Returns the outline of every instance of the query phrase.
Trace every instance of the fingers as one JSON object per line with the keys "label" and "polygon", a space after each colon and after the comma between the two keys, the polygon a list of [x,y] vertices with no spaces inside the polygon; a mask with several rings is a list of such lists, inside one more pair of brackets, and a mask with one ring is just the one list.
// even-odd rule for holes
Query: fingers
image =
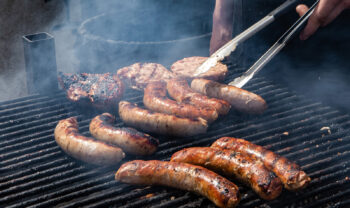
{"label": "fingers", "polygon": [[308,10],[309,9],[308,6],[305,5],[305,4],[301,4],[296,7],[296,11],[300,17],[304,15]]}

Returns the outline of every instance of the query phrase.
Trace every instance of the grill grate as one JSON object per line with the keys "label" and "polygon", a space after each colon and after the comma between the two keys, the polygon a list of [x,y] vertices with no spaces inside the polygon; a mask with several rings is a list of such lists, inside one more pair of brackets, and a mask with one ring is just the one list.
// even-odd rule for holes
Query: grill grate
{"label": "grill grate", "polygon": [[[171,188],[156,186],[134,186],[126,184],[121,184],[114,181],[114,174],[120,165],[112,167],[98,167],[85,164],[71,158],[61,151],[54,141],[53,132],[58,120],[72,116],[78,116],[80,132],[88,136],[88,125],[93,115],[87,115],[80,112],[66,100],[63,91],[54,96],[47,96],[35,95],[0,103],[0,207],[48,207],[52,206],[67,207],[121,207],[125,208],[136,207],[215,207],[210,201],[193,193]],[[350,117],[332,108],[304,97],[296,95],[288,89],[275,84],[262,77],[253,79],[245,88],[260,95],[268,102],[269,109],[261,116],[242,115],[233,111],[228,115],[213,123],[209,128],[207,133],[189,138],[158,137],[161,142],[159,149],[155,154],[144,159],[153,159],[168,160],[172,153],[185,147],[198,146],[208,146],[219,137],[226,136],[240,137],[266,147],[298,163],[313,179],[310,185],[300,193],[292,193],[285,190],[278,199],[269,202],[259,199],[254,192],[238,183],[242,197],[239,207],[344,207],[350,204],[350,136],[349,132],[350,122]],[[142,94],[132,91],[127,93],[126,100],[142,104]],[[231,80],[238,74],[231,73],[226,81]],[[136,156],[128,156],[125,161],[136,159]],[[117,126],[123,126],[122,122],[117,118]],[[320,129],[329,126],[330,132]]]}

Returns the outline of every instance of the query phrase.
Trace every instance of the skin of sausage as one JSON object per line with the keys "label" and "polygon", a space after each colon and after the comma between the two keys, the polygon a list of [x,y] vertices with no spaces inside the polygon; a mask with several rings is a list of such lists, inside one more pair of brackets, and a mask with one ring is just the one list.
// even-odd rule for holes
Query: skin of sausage
{"label": "skin of sausage", "polygon": [[210,123],[214,121],[218,118],[218,112],[213,108],[199,108],[193,105],[189,104],[181,103],[177,103],[176,101],[172,100],[167,97],[167,91],[166,82],[160,81],[156,81],[148,84],[144,91],[143,104],[149,109],[153,111],[173,115],[185,118],[195,118],[200,117],[206,120]]}
{"label": "skin of sausage", "polygon": [[208,147],[194,147],[181,150],[172,155],[171,161],[176,162],[182,162],[202,166],[211,170],[222,173],[227,176],[234,176],[235,178],[248,185],[262,198],[266,200],[272,200],[278,197],[282,190],[283,186],[279,178],[275,176],[275,174],[270,171],[260,162],[253,161],[252,159],[239,153],[228,150],[221,150]]}
{"label": "skin of sausage", "polygon": [[138,129],[140,129],[146,132],[151,132],[159,134],[167,135],[182,136],[191,136],[203,133],[207,131],[208,126],[207,121],[201,118],[192,119],[188,118],[182,118],[171,115],[160,113],[152,112],[148,110],[138,107],[134,104],[130,103],[126,101],[120,101],[119,104],[119,115],[123,122]]}
{"label": "skin of sausage", "polygon": [[170,96],[178,102],[181,102],[193,104],[193,105],[205,108],[214,108],[221,115],[226,115],[229,111],[231,107],[231,105],[226,101],[214,98],[209,98],[206,96],[202,94],[195,92],[188,84],[187,80],[175,78],[167,81],[167,90]]}
{"label": "skin of sausage", "polygon": [[56,142],[65,152],[75,158],[83,161],[89,163],[100,165],[111,165],[119,163],[125,156],[125,154],[121,148],[110,145],[100,141],[97,141],[91,138],[79,134],[78,129],[78,123],[76,117],[73,117],[59,121],[55,129],[54,134]]}
{"label": "skin of sausage", "polygon": [[151,155],[156,151],[159,144],[159,141],[153,137],[147,134],[140,132],[135,129],[131,128],[118,128],[113,126],[115,121],[115,117],[109,113],[104,113],[101,115],[99,115],[92,119],[89,127],[91,135],[95,138],[100,140],[114,144],[123,149],[127,153],[138,155]]}
{"label": "skin of sausage", "polygon": [[203,94],[207,95],[207,96],[225,100],[226,101],[231,104],[232,108],[244,113],[255,114],[261,114],[266,110],[267,106],[266,101],[260,96],[248,91],[232,86],[224,84],[219,83],[214,81],[202,79],[194,79],[191,83],[191,88],[196,91]]}
{"label": "skin of sausage", "polygon": [[256,145],[246,140],[229,137],[222,137],[213,143],[211,147],[216,148],[223,149],[227,149],[239,152],[249,155],[256,160],[262,161],[267,168],[275,173],[281,180],[285,188],[291,191],[296,191],[304,188],[308,185],[311,180],[309,176],[303,171],[300,168],[297,164],[290,161],[286,158],[279,155],[258,145]]}
{"label": "skin of sausage", "polygon": [[135,160],[126,163],[121,166],[115,175],[115,180],[126,183],[142,185],[163,185],[195,192],[206,197],[219,207],[228,207],[226,208],[234,207],[239,203],[240,199],[238,188],[234,183],[215,173],[202,167],[184,163],[157,161],[156,160],[148,161]]}

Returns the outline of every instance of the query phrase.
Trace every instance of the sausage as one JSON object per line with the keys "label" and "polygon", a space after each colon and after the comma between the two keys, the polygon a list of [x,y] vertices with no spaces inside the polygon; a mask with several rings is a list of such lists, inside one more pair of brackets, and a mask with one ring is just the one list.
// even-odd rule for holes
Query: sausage
{"label": "sausage", "polygon": [[119,115],[123,122],[138,129],[140,129],[146,132],[151,132],[161,134],[179,136],[191,136],[203,133],[207,131],[208,126],[207,121],[201,118],[189,119],[191,118],[182,118],[171,115],[160,113],[152,112],[148,110],[140,108],[133,104],[126,101],[120,101],[119,104]]}
{"label": "sausage", "polygon": [[113,126],[115,119],[115,117],[109,113],[104,113],[101,115],[99,115],[92,119],[89,127],[91,135],[97,139],[114,144],[122,148],[125,152],[130,153],[136,155],[149,155],[154,153],[159,145],[159,141],[153,137],[147,134],[140,132],[135,129],[131,128],[118,128]]}
{"label": "sausage", "polygon": [[231,107],[231,105],[226,101],[219,99],[213,98],[209,98],[206,96],[202,94],[195,92],[188,84],[186,80],[182,79],[178,79],[174,78],[167,81],[167,90],[170,96],[178,102],[184,102],[192,104],[196,106],[203,107],[203,108],[208,107],[216,109],[217,112],[221,115],[226,115],[229,111]]}
{"label": "sausage", "polygon": [[115,175],[115,180],[126,183],[145,185],[163,185],[195,192],[206,197],[219,207],[234,207],[239,203],[240,199],[238,188],[235,184],[223,177],[209,170],[202,167],[184,163],[159,161],[155,160],[151,161],[134,160],[126,163],[121,166]]}
{"label": "sausage", "polygon": [[208,147],[195,147],[191,148],[187,148],[179,151],[172,155],[171,161],[176,162],[182,162],[202,166],[211,170],[220,172],[227,176],[234,176],[235,178],[248,185],[262,198],[266,200],[271,200],[277,198],[281,193],[283,186],[279,178],[273,173],[267,169],[265,167],[261,162],[257,162],[248,157],[230,150],[221,150]]}
{"label": "sausage", "polygon": [[223,84],[214,81],[202,79],[194,79],[191,83],[191,88],[198,92],[214,98],[222,99],[230,103],[233,108],[241,112],[252,114],[261,114],[266,110],[267,106],[266,101],[260,96],[253,93],[236,87]]}
{"label": "sausage", "polygon": [[166,82],[160,81],[156,81],[148,84],[144,91],[143,104],[149,109],[153,111],[168,114],[174,115],[179,117],[190,118],[194,118],[201,117],[209,122],[209,123],[214,121],[218,118],[218,114],[214,108],[199,108],[190,104],[178,103],[175,101],[168,98],[166,88]]}
{"label": "sausage", "polygon": [[66,153],[77,159],[90,163],[100,165],[112,165],[118,163],[125,157],[125,153],[123,152],[121,148],[111,145],[105,143],[101,141],[97,141],[89,137],[86,137],[78,133],[78,123],[76,117],[72,117],[59,121],[55,129],[54,134],[56,142]]}
{"label": "sausage", "polygon": [[253,158],[254,160],[258,160],[262,161],[267,168],[275,173],[281,180],[285,188],[292,191],[296,191],[301,189],[307,186],[311,180],[309,176],[303,171],[300,168],[297,164],[290,161],[286,158],[279,155],[258,145],[256,145],[246,140],[229,137],[222,137],[216,141],[210,146],[214,148],[227,149],[246,154]]}

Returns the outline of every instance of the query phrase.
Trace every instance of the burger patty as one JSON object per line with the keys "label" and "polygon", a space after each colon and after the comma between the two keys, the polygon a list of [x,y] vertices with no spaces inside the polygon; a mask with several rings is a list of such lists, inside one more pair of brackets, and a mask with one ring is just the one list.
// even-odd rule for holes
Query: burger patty
{"label": "burger patty", "polygon": [[129,66],[121,68],[122,69],[117,70],[117,74],[116,76],[121,80],[122,80],[127,87],[138,90],[142,90],[146,87],[148,83],[155,81],[157,81],[166,80],[174,77],[174,74],[167,69],[163,65],[155,63],[136,63]]}
{"label": "burger patty", "polygon": [[195,70],[209,58],[205,57],[200,57],[197,56],[193,57],[188,57],[178,61],[172,64],[171,69],[171,70],[177,77],[184,78],[188,80],[191,80],[195,78],[201,78],[218,81],[219,80],[223,80],[226,75],[228,71],[228,70],[227,66],[221,63],[218,63],[208,71],[205,73],[201,74],[197,76],[194,76]]}

